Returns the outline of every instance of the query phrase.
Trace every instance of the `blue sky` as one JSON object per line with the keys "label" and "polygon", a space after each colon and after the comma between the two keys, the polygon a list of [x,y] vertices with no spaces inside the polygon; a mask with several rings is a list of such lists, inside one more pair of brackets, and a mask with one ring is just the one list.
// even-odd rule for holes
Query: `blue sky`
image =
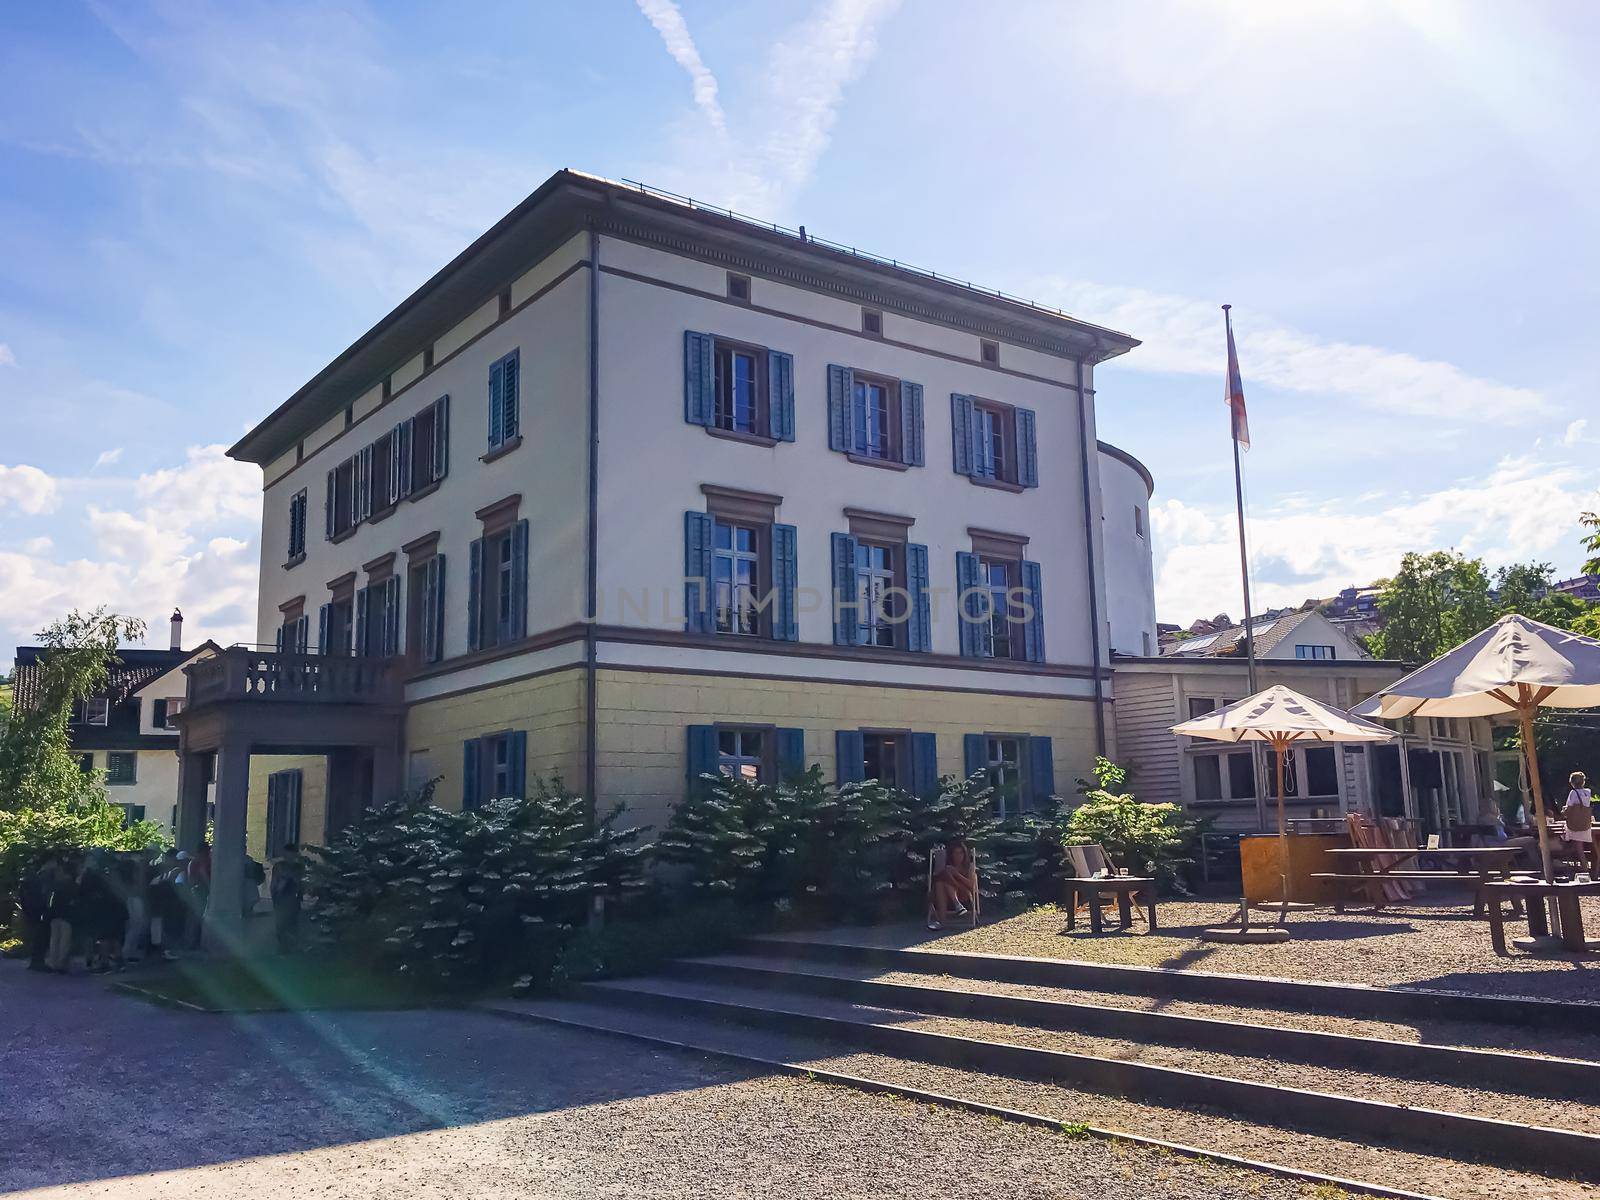
{"label": "blue sky", "polygon": [[1246,462],[1259,604],[1290,603],[1384,574],[1405,550],[1454,546],[1499,562],[1533,558],[1577,569],[1577,513],[1600,504],[1600,414],[1596,410],[1600,170],[1590,114],[1600,110],[1600,7],[1568,4],[1322,0],[1111,5],[862,0],[727,5],[691,0],[471,4],[85,4],[7,5],[0,28],[0,657],[65,608],[103,602],[155,621],[182,603],[192,636],[252,636],[258,477],[220,451],[556,168],[566,165],[659,185],[1067,308],[1145,340],[1098,377],[1101,432],[1152,467],[1161,618],[1182,621],[1238,606],[1219,308],[1234,306],[1255,445]]}

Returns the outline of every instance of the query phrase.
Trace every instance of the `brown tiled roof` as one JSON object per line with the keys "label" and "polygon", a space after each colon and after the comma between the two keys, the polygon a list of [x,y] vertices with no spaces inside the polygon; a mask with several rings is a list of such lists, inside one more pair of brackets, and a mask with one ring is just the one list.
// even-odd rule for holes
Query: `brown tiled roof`
{"label": "brown tiled roof", "polygon": [[[113,705],[122,702],[140,688],[185,660],[192,651],[122,649],[108,667],[110,672],[106,685],[96,695],[106,697]],[[38,703],[42,671],[40,660],[47,651],[44,647],[17,647],[13,676],[13,702],[17,708],[32,707]]]}
{"label": "brown tiled roof", "polygon": [[[1207,637],[1182,640],[1172,644],[1169,655],[1183,657],[1241,657],[1245,655],[1244,627],[1237,625]],[[1261,656],[1268,654],[1312,614],[1313,610],[1305,610],[1274,617],[1262,617],[1252,622],[1256,655]],[[1199,648],[1185,649],[1195,642],[1205,642]]]}

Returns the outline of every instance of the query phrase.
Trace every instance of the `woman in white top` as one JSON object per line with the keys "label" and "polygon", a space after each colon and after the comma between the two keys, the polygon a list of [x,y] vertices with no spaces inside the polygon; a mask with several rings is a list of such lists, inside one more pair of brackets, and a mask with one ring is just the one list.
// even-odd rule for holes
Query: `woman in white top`
{"label": "woman in white top", "polygon": [[1566,823],[1565,840],[1585,847],[1591,871],[1600,875],[1600,857],[1594,839],[1592,804],[1592,791],[1588,788],[1585,774],[1581,771],[1572,773],[1569,778],[1570,789],[1562,815]]}

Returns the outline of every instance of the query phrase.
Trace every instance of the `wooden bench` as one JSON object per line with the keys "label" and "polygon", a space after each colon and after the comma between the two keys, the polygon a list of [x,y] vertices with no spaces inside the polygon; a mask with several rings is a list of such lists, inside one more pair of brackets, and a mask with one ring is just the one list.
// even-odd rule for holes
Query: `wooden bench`
{"label": "wooden bench", "polygon": [[[1443,848],[1431,846],[1423,848],[1354,847],[1330,849],[1324,853],[1339,865],[1355,863],[1356,871],[1332,871],[1313,874],[1312,878],[1343,885],[1343,892],[1335,902],[1335,912],[1343,913],[1346,901],[1364,891],[1376,910],[1382,910],[1386,901],[1383,884],[1387,882],[1408,883],[1451,882],[1475,885],[1473,917],[1483,916],[1486,906],[1482,888],[1485,883],[1507,878],[1521,850],[1511,846]],[[1435,862],[1451,865],[1428,870],[1420,864]],[[1472,870],[1460,869],[1469,863]]]}
{"label": "wooden bench", "polygon": [[[1411,882],[1441,882],[1477,885],[1485,882],[1485,877],[1476,873],[1460,873],[1441,870],[1395,870],[1374,874],[1324,872],[1314,873],[1309,878],[1345,884],[1345,893],[1335,901],[1335,911],[1343,914],[1346,901],[1364,890],[1374,890],[1373,885],[1388,880]],[[1474,917],[1483,913],[1483,901],[1481,895],[1475,899]],[[1380,910],[1384,905],[1381,895],[1374,901],[1374,910]]]}

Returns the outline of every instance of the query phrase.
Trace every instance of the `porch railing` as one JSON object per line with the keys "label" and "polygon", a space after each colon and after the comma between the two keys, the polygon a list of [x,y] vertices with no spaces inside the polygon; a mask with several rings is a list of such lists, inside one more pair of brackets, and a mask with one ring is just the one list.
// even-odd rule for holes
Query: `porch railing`
{"label": "porch railing", "polygon": [[229,700],[246,700],[306,703],[359,703],[390,704],[399,703],[402,691],[397,659],[276,652],[234,646],[188,666],[187,708]]}

